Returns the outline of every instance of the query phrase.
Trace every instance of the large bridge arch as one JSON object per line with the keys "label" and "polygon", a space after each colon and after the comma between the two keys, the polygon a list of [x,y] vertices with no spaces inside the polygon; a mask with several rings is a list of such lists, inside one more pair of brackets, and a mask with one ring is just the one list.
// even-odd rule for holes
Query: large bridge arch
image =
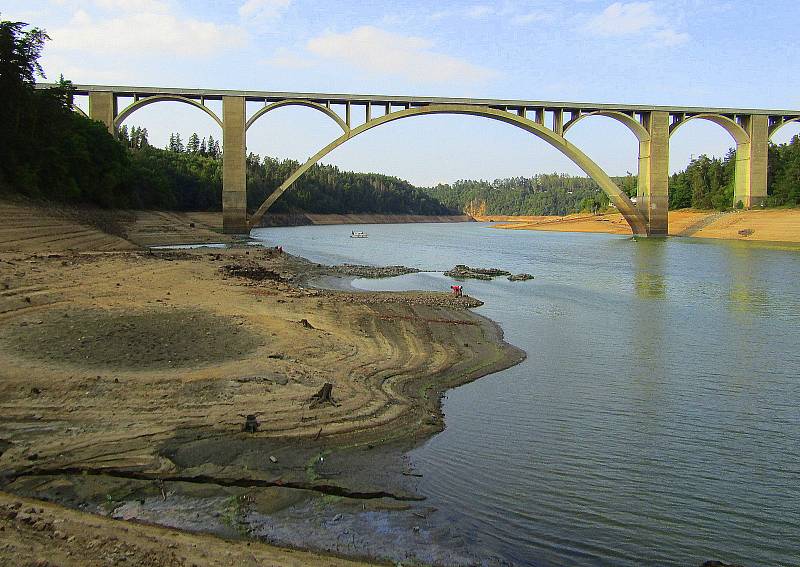
{"label": "large bridge arch", "polygon": [[635,234],[647,235],[647,224],[645,218],[630,200],[602,169],[579,149],[561,136],[541,125],[524,117],[501,110],[486,107],[464,104],[433,104],[419,107],[413,107],[389,113],[371,120],[355,128],[346,130],[341,136],[323,148],[302,165],[279,187],[266,199],[253,215],[248,223],[250,228],[257,226],[266,212],[281,195],[310,168],[335,149],[357,136],[378,126],[401,119],[417,116],[439,114],[468,115],[497,120],[522,129],[538,137],[563,153],[596,182],[626,219]]}
{"label": "large bridge arch", "polygon": [[198,108],[209,115],[222,129],[223,127],[223,122],[215,112],[201,103],[191,99],[177,95],[170,95],[166,94],[146,97],[133,102],[120,112],[113,120],[113,127],[116,132],[128,117],[136,111],[144,107],[157,102],[167,102],[171,101],[184,103]]}

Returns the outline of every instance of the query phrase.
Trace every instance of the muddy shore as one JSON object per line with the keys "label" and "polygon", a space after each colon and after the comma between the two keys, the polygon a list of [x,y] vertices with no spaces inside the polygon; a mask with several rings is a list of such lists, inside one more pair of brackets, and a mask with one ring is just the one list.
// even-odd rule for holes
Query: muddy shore
{"label": "muddy shore", "polygon": [[[0,251],[0,484],[6,504],[19,495],[54,502],[86,512],[233,538],[248,538],[353,557],[455,564],[470,562],[451,541],[455,536],[430,519],[434,513],[414,490],[417,477],[403,457],[406,452],[444,427],[440,401],[445,390],[518,363],[525,354],[504,342],[498,326],[468,310],[480,301],[431,292],[377,293],[312,288],[311,283],[364,275],[364,267],[333,269],[269,250],[244,247],[225,250],[25,253]],[[333,403],[312,407],[311,398],[326,383],[332,384]],[[27,537],[16,519],[5,519],[2,528],[23,540]],[[245,414],[255,414],[260,425],[257,433],[242,432]],[[0,563],[13,560],[19,546],[0,546]],[[185,554],[148,565],[190,564]],[[155,540],[170,558],[170,537]],[[220,550],[230,543],[218,538]]]}

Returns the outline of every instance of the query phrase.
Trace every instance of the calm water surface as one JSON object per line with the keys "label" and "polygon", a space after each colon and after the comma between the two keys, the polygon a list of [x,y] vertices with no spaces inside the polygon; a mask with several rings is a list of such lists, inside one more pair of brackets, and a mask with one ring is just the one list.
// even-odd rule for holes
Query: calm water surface
{"label": "calm water surface", "polygon": [[[449,392],[444,404],[447,429],[410,454],[421,478],[418,488],[438,510],[438,521],[450,522],[466,535],[456,543],[516,565],[697,565],[708,559],[767,566],[800,566],[800,250],[771,249],[754,244],[682,239],[638,241],[622,236],[497,230],[473,223],[275,228],[256,231],[255,236],[297,254],[325,263],[399,264],[443,271],[459,263],[535,274],[532,282],[465,282],[465,291],[487,302],[478,312],[500,323],[509,341],[530,355],[525,363]],[[437,273],[421,273],[388,280],[358,280],[354,284],[365,289],[448,289],[452,281]],[[350,230],[367,230],[369,239],[349,239]]]}

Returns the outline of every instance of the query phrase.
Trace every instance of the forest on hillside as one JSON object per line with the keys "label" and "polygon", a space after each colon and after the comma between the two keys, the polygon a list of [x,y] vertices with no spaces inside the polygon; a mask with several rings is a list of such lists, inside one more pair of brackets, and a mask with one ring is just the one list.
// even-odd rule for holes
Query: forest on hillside
{"label": "forest on hillside", "polygon": [[[48,37],[44,31],[20,22],[0,21],[0,143],[0,193],[24,196],[33,199],[116,208],[188,210],[221,210],[222,180],[222,158],[219,141],[191,136],[185,144],[177,134],[172,135],[166,149],[151,147],[146,129],[123,127],[115,138],[103,125],[73,112],[73,87],[63,76],[52,89],[35,89],[36,78],[45,78],[39,60]],[[449,214],[449,210],[429,195],[402,180],[385,175],[344,172],[333,166],[318,165],[311,169],[275,206],[276,211],[300,210],[324,213],[346,213]],[[252,154],[247,159],[249,204],[254,209],[299,165],[294,161],[265,158]]]}
{"label": "forest on hillside", "polygon": [[[578,212],[592,212],[608,207],[609,200],[591,178],[554,174],[540,174],[535,176],[500,179],[494,181],[476,180],[462,180],[449,184],[441,184],[425,190],[448,207],[470,212],[477,212],[483,215],[561,215]],[[672,175],[669,181],[669,209],[693,208],[726,210],[736,206],[733,199],[736,151],[732,150],[725,157],[719,158],[702,155],[690,162],[686,169]],[[768,196],[764,206],[800,206],[800,137],[795,136],[788,144],[771,144],[769,149]],[[638,179],[630,175],[612,178],[629,196],[636,196]]]}

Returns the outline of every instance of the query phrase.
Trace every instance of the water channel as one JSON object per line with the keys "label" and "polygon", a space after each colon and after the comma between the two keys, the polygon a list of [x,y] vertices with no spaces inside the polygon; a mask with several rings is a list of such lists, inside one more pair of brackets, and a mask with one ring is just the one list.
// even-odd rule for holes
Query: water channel
{"label": "water channel", "polygon": [[[697,565],[711,558],[752,566],[800,566],[800,248],[695,239],[635,240],[626,236],[497,230],[480,223],[271,228],[254,231],[254,237],[315,261],[330,263],[402,264],[427,270],[446,270],[459,263],[535,274],[533,282],[467,281],[464,291],[487,302],[476,311],[501,324],[507,340],[529,353],[523,364],[450,391],[444,403],[447,429],[410,454],[421,479],[417,488],[439,512],[439,520],[459,526],[467,545],[482,555],[521,565]],[[355,280],[354,286],[373,290],[448,289],[452,282],[440,273],[426,272],[385,280]],[[369,239],[349,239],[351,230],[367,230]]]}

